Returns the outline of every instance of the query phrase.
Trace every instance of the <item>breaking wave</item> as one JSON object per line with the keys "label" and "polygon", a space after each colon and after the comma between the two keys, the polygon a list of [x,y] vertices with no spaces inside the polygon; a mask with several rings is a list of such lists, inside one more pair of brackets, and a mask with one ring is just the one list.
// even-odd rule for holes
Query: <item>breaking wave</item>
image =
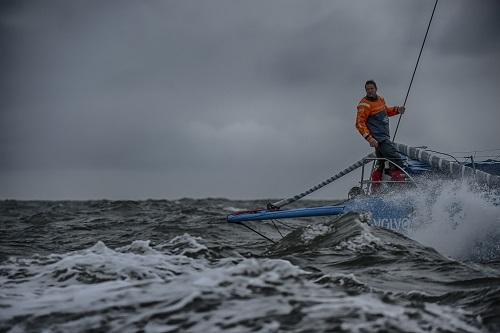
{"label": "breaking wave", "polygon": [[233,202],[220,199],[196,200],[187,199],[178,201],[114,202],[4,202],[2,208],[3,219],[12,221],[4,225],[5,239],[0,245],[11,252],[0,260],[0,332],[23,332],[301,332],[347,331],[352,332],[429,332],[495,332],[500,328],[497,305],[500,293],[500,266],[492,262],[487,265],[469,263],[444,256],[429,246],[389,230],[370,226],[368,216],[353,213],[311,222],[301,220],[287,223],[283,240],[275,228],[256,223],[256,227],[270,234],[277,242],[273,246],[247,229],[225,223],[224,207],[259,206],[254,202]]}

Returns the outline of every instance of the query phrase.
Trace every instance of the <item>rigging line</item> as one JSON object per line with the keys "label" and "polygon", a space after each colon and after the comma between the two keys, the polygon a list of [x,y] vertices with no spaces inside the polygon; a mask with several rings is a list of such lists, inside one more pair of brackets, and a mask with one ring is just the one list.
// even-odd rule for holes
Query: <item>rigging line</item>
{"label": "rigging line", "polygon": [[284,238],[284,237],[277,226],[276,225],[274,221],[275,220],[271,220],[272,223],[282,238]]}
{"label": "rigging line", "polygon": [[[491,158],[491,157],[495,158],[500,157],[500,155],[478,155],[473,157],[477,158],[475,157],[480,158]],[[466,157],[462,157],[465,158],[470,159],[470,156],[464,156]]]}
{"label": "rigging line", "polygon": [[454,152],[450,152],[451,154],[455,153],[456,154],[463,154],[472,153],[483,152],[496,151],[500,151],[500,148],[496,148],[498,149],[491,149],[479,150],[463,151]]}
{"label": "rigging line", "polygon": [[283,222],[278,220],[274,220],[274,221],[287,227],[291,229],[295,228],[291,226],[287,224],[286,224]]}
{"label": "rigging line", "polygon": [[[427,151],[440,154],[451,157],[452,158],[458,163],[460,163],[454,156],[449,154],[437,151],[428,149],[425,149],[425,151]],[[468,157],[464,157],[466,158],[470,158],[469,155]]]}
{"label": "rigging line", "polygon": [[366,160],[373,157],[373,153],[369,154],[345,169],[341,171],[335,175],[327,179],[321,183],[311,188],[306,191],[289,198],[281,200],[277,202],[268,204],[268,207],[277,208],[282,208],[282,207],[298,200],[302,198],[307,195],[308,195],[329,184],[336,180],[357,169],[370,161]]}
{"label": "rigging line", "polygon": [[[424,38],[419,54],[417,60],[411,79],[406,95],[403,105],[404,106],[405,106],[411,89],[414,78],[421,56],[427,37],[431,24],[437,5],[439,0],[436,0],[429,22]],[[392,141],[394,141],[399,127],[402,116],[402,114],[400,114],[396,128]]]}
{"label": "rigging line", "polygon": [[276,242],[271,239],[263,234],[252,228],[241,222],[235,222],[235,223],[243,226],[249,229],[262,237],[267,240],[275,244]]}

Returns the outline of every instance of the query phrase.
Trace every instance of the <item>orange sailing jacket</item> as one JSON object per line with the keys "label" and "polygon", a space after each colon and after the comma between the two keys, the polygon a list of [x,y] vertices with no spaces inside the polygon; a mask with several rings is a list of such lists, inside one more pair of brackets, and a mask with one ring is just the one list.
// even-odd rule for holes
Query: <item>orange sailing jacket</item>
{"label": "orange sailing jacket", "polygon": [[385,102],[384,98],[378,95],[376,100],[370,100],[365,96],[359,103],[357,107],[356,127],[362,136],[367,140],[371,137],[375,138],[379,142],[386,140],[390,140],[389,123],[389,117],[399,114],[399,107],[388,107]]}

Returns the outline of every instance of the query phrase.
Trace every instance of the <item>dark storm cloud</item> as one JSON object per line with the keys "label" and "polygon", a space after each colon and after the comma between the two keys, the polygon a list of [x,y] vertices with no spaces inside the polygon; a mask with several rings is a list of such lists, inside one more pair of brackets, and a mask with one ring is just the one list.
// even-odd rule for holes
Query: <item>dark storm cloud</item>
{"label": "dark storm cloud", "polygon": [[[366,154],[370,149],[354,129],[355,105],[362,95],[364,80],[374,77],[379,83],[381,93],[392,106],[402,102],[434,1],[295,1],[152,1],[146,2],[62,1],[10,2],[3,6],[0,16],[2,56],[0,130],[0,180],[4,185],[1,197],[44,198],[225,196],[230,197],[264,197],[289,195],[326,177]],[[408,104],[409,111],[398,134],[403,142],[419,144],[439,143],[445,149],[490,147],[499,135],[487,136],[498,116],[488,105],[499,102],[493,93],[498,74],[498,51],[492,39],[498,40],[493,22],[498,5],[493,2],[481,2],[488,10],[475,8],[476,2],[441,0]],[[343,196],[354,180],[349,179],[322,193],[322,197]],[[466,92],[456,83],[465,78],[470,81],[465,102],[460,97]],[[471,108],[480,109],[481,117],[470,113]],[[474,133],[474,140],[464,136],[463,131]],[[461,23],[468,19],[473,29]]]}
{"label": "dark storm cloud", "polygon": [[442,31],[437,31],[437,38],[436,49],[441,52],[447,55],[457,54],[463,56],[477,56],[487,54],[498,54],[500,47],[500,39],[498,35],[500,31],[500,2],[495,0],[486,0],[477,2],[473,1],[462,0],[454,3],[453,6],[448,6],[450,10],[439,13],[444,20]]}

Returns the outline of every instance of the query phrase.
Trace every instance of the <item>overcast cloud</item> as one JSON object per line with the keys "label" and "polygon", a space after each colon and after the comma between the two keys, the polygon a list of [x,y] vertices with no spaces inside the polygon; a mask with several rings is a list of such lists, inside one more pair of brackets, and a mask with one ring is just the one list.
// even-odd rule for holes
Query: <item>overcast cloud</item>
{"label": "overcast cloud", "polygon": [[[2,1],[0,19],[0,198],[33,199],[130,199],[196,197],[259,198],[280,198],[296,194],[341,170],[372,151],[354,127],[356,104],[364,94],[363,81],[373,78],[390,106],[402,103],[435,0],[415,1],[224,0],[78,1]],[[500,148],[500,83],[500,2],[495,0],[440,0],[396,141],[412,145],[424,145],[446,152]],[[355,173],[315,194],[313,198],[343,198],[360,176]],[[391,125],[394,130],[398,118],[392,118]]]}

